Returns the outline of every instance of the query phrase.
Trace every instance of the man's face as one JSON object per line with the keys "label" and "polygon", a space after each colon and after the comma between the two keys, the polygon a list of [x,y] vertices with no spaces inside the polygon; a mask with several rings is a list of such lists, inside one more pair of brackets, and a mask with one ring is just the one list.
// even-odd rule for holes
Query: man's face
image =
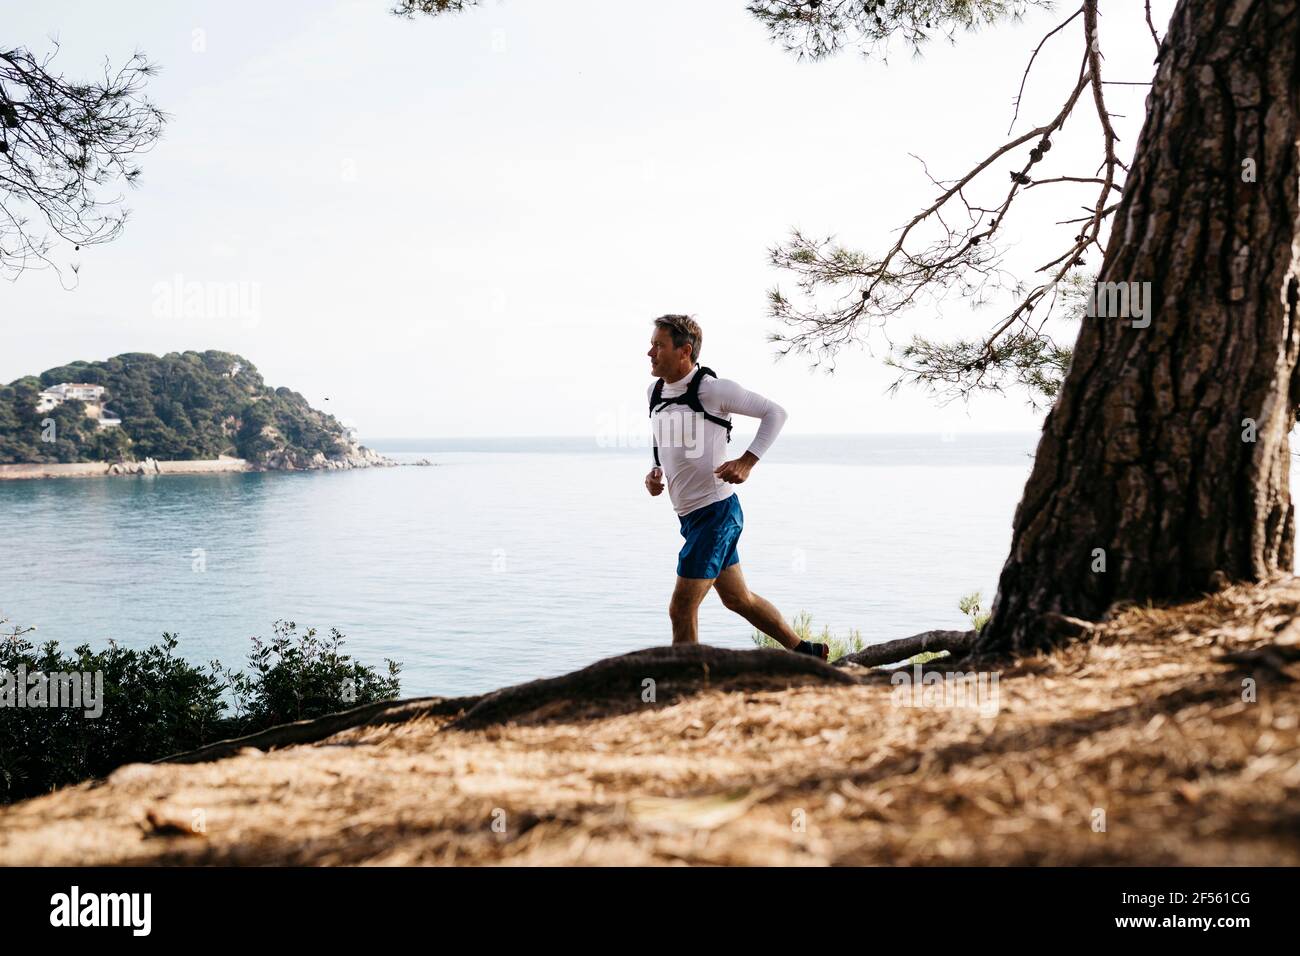
{"label": "man's face", "polygon": [[655,326],[648,353],[651,363],[650,374],[655,377],[665,377],[681,368],[687,361],[690,350],[689,344],[683,346],[679,349],[674,349],[671,331]]}

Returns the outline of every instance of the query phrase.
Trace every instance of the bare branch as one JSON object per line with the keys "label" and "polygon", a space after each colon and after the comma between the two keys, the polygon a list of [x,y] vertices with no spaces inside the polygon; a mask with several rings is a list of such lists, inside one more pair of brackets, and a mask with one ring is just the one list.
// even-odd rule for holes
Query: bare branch
{"label": "bare branch", "polygon": [[1157,50],[1157,56],[1159,53],[1161,42],[1158,36],[1152,20],[1151,7],[1151,0],[1145,0],[1145,11],[1146,21]]}
{"label": "bare branch", "polygon": [[[160,133],[166,117],[143,96],[143,85],[156,71],[140,52],[115,71],[105,64],[102,80],[70,81],[50,71],[50,65],[59,47],[52,52],[40,61],[23,47],[0,52],[0,275],[13,279],[29,266],[52,265],[48,255],[57,238],[79,246],[109,241],[119,233],[128,215],[119,206],[123,196],[105,194],[104,188],[114,182],[133,185],[141,174],[134,157],[150,149]],[[43,219],[48,232],[32,224],[36,218]]]}
{"label": "bare branch", "polygon": [[1012,120],[1008,128],[1007,134],[1010,134],[1018,117],[1021,102],[1023,95],[1025,84],[1035,59],[1041,49],[1048,39],[1061,30],[1083,12],[1081,7],[1070,16],[1042,38],[1032,53],[1023,75],[1020,86],[1015,99],[1015,109]]}
{"label": "bare branch", "polygon": [[[796,230],[790,243],[769,251],[772,264],[796,273],[798,286],[808,295],[821,286],[849,282],[857,286],[855,295],[827,313],[796,310],[777,288],[769,293],[770,313],[795,331],[789,336],[774,334],[768,338],[786,346],[781,353],[815,351],[819,360],[832,357],[838,349],[855,340],[854,331],[860,322],[881,327],[884,319],[914,305],[921,297],[937,296],[952,288],[977,299],[1008,284],[1010,277],[1000,266],[1001,253],[991,242],[1020,188],[1033,182],[1027,173],[1051,147],[1051,134],[1061,128],[1091,80],[1083,61],[1077,83],[1056,116],[1050,121],[1003,144],[962,177],[945,185],[925,171],[928,178],[943,190],[937,199],[905,225],[891,248],[877,260],[835,245],[832,239],[810,240]],[[968,203],[963,189],[1009,152],[1037,139],[1021,169],[1012,169],[1010,189],[999,207],[988,209]],[[905,248],[915,229],[932,218],[943,228],[943,236],[917,253]],[[968,226],[952,228],[940,213],[943,207],[957,201],[966,211]],[[1002,331],[1022,315],[1023,307],[1012,314]]]}

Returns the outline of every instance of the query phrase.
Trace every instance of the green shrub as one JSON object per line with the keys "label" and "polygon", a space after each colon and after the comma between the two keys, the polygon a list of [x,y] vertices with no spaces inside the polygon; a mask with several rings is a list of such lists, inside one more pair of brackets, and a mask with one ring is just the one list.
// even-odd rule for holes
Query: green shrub
{"label": "green shrub", "polygon": [[24,637],[33,629],[14,628],[0,636],[0,676],[15,693],[18,673],[102,675],[101,714],[87,717],[90,707],[18,707],[0,703],[0,802],[10,802],[108,773],[126,763],[150,761],[290,721],[314,717],[398,696],[400,666],[389,660],[387,677],[339,652],[344,636],[331,629],[329,638],[317,638],[314,628],[299,634],[294,623],[275,622],[275,636],[268,644],[253,638],[252,676],[232,671],[213,661],[205,668],[192,665],[174,653],[180,641],[166,632],[161,643],[138,651],[121,647],[113,641],[101,652],[82,644],[66,655],[53,640],[37,647]]}
{"label": "green shrub", "polygon": [[974,591],[961,598],[958,605],[961,612],[969,617],[973,629],[979,631],[989,619],[991,613],[983,610],[981,605],[982,599],[981,591]]}
{"label": "green shrub", "polygon": [[213,666],[223,673],[234,697],[236,716],[250,726],[261,728],[320,716],[374,701],[394,698],[398,695],[400,665],[387,659],[388,677],[381,677],[373,669],[353,662],[350,656],[339,652],[345,637],[332,627],[328,637],[319,637],[314,627],[299,633],[295,622],[275,621],[274,636],[268,643],[252,637],[253,649],[248,658],[252,676],[226,670],[214,662]]}

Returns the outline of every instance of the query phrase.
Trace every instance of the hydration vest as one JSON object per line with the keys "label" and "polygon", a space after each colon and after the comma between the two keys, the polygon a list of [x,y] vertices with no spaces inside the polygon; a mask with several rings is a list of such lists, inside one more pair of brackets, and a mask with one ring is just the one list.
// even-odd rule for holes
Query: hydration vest
{"label": "hydration vest", "polygon": [[[662,393],[665,382],[662,378],[658,379],[654,387],[649,404],[649,414],[652,419],[656,412],[671,404],[682,404],[687,406],[693,411],[702,415],[704,419],[724,427],[727,434],[727,442],[731,440],[732,422],[711,414],[704,409],[699,397],[700,385],[705,376],[717,377],[714,371],[701,365],[688,384],[686,392],[676,398],[662,399]],[[654,443],[654,459],[656,467],[660,465],[656,438],[652,439]]]}

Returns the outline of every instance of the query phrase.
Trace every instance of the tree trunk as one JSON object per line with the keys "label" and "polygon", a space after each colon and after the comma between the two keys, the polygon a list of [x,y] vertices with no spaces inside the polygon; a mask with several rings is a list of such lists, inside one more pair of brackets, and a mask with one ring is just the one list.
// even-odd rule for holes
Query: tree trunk
{"label": "tree trunk", "polygon": [[1297,190],[1300,83],[1297,0],[1180,0],[1164,40],[1146,117],[1097,283],[1150,283],[1146,319],[1115,317],[1114,304],[1099,296],[1097,316],[1084,318],[1073,361],[1042,433],[1032,471],[1013,521],[1013,539],[990,620],[980,634],[979,651],[1020,653],[1052,642],[1043,616],[1054,612],[1096,621],[1115,601],[1179,599],[1213,590],[1227,580],[1253,581],[1293,567],[1294,510],[1289,493],[1289,435],[1297,402],[1297,311],[1300,241]]}

